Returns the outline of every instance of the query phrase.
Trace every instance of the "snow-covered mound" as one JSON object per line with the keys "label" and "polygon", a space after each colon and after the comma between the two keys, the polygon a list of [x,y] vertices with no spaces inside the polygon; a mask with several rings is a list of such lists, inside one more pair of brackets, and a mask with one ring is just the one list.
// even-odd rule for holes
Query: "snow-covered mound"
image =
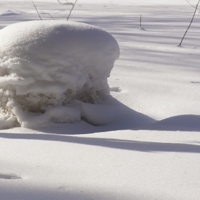
{"label": "snow-covered mound", "polygon": [[85,103],[101,103],[101,99],[102,95],[109,94],[109,89],[107,81],[114,63],[119,56],[119,46],[115,39],[108,33],[99,28],[86,24],[73,22],[49,20],[47,21],[35,21],[18,23],[8,26],[0,31],[0,99],[1,119],[0,127],[4,128],[18,125],[25,126],[51,121],[58,122],[73,122],[81,120],[81,108],[83,104],[85,109]]}
{"label": "snow-covered mound", "polygon": [[5,10],[7,11],[0,12],[0,16],[6,16],[19,15],[19,13],[12,10]]}

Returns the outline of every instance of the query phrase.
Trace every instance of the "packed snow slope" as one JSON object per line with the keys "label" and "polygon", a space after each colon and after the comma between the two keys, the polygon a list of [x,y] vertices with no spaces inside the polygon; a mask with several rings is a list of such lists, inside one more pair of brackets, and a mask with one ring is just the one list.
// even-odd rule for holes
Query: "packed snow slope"
{"label": "packed snow slope", "polygon": [[[186,1],[171,1],[161,0],[157,5],[155,0],[129,1],[130,5],[124,5],[128,0],[115,3],[108,0],[107,3],[93,4],[78,2],[69,21],[78,21],[97,26],[114,36],[120,47],[120,57],[115,64],[108,81],[111,96],[106,99],[103,106],[97,107],[91,104],[86,115],[99,121],[110,116],[110,119],[116,118],[110,124],[102,126],[94,126],[83,120],[77,123],[50,124],[43,127],[37,126],[33,129],[19,127],[0,131],[0,199],[5,200],[44,200],[48,199],[55,200],[90,200],[94,199],[103,200],[114,200],[118,199],[127,200],[199,200],[200,192],[200,133],[200,92],[199,88],[200,80],[199,60],[200,54],[199,36],[200,32],[200,17],[198,11],[192,26],[183,43],[182,47],[178,47],[179,42],[189,23],[194,10]],[[8,25],[22,21],[38,20],[37,14],[31,2],[18,0],[16,1],[0,1],[0,28],[2,29]],[[60,4],[54,1],[39,1],[34,1],[43,19],[63,20],[67,17],[70,6]],[[142,27],[138,24],[142,14]],[[189,1],[195,5],[197,1]]]}

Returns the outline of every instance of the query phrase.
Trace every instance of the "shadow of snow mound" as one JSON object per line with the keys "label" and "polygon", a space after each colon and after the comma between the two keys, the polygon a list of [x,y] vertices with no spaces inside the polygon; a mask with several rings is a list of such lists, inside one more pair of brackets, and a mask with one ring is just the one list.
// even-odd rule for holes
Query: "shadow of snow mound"
{"label": "shadow of snow mound", "polygon": [[178,115],[180,116],[175,116],[165,119],[156,122],[152,124],[145,128],[146,129],[151,130],[155,130],[178,131],[200,131],[200,116],[198,115]]}
{"label": "shadow of snow mound", "polygon": [[131,130],[140,129],[144,126],[154,123],[156,120],[146,115],[131,109],[122,103],[110,96],[111,97],[108,97],[107,103],[112,105],[116,106],[117,110],[115,121],[111,124],[108,125],[108,127],[110,126],[114,130],[122,130],[129,129]]}
{"label": "shadow of snow mound", "polygon": [[[107,96],[105,100],[106,105],[102,105],[93,109],[90,109],[90,104],[88,109],[88,113],[84,111],[82,112],[89,115],[88,119],[94,120],[91,124],[90,121],[84,119],[79,122],[75,123],[55,124],[49,124],[48,126],[35,128],[33,130],[50,133],[67,134],[86,134],[98,132],[104,132],[120,130],[138,130],[155,122],[155,120],[141,113],[135,111],[131,109],[117,100],[110,96]],[[98,125],[95,126],[94,123],[95,120],[102,121],[104,120],[110,123],[108,123],[100,126]],[[101,109],[101,112],[95,112],[100,109]],[[97,105],[91,105],[93,106],[91,107],[95,106]]]}

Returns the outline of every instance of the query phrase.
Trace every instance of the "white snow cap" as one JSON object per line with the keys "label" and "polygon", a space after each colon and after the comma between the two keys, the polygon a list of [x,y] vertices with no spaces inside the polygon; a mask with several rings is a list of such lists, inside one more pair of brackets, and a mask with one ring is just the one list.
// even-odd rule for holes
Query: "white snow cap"
{"label": "white snow cap", "polygon": [[8,120],[15,124],[26,126],[47,122],[48,120],[56,122],[72,122],[79,121],[82,115],[81,102],[92,103],[96,104],[101,102],[101,96],[109,93],[109,89],[107,81],[115,61],[119,56],[119,47],[117,42],[110,34],[99,28],[87,24],[74,22],[49,20],[47,21],[33,21],[17,23],[6,27],[0,31],[0,109],[1,113],[0,120],[0,129],[5,124],[9,126]]}

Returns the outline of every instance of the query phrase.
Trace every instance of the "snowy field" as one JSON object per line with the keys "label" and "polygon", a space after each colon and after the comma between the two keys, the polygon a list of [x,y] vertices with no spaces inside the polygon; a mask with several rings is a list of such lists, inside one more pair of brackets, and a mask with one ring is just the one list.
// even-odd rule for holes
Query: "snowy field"
{"label": "snowy field", "polygon": [[[120,57],[115,63],[108,81],[111,96],[107,96],[106,107],[98,108],[92,105],[87,109],[90,120],[84,120],[74,123],[51,123],[30,128],[24,127],[16,127],[0,130],[0,200],[90,200],[94,199],[99,200],[199,200],[200,196],[200,69],[200,15],[199,10],[181,48],[178,45],[191,19],[194,9],[186,1],[180,0],[169,1],[165,0],[127,0],[122,3],[118,0],[107,0],[101,1],[79,0],[71,16],[70,21],[82,22],[99,27],[111,34],[118,42],[120,49]],[[31,1],[14,0],[10,1],[0,0],[0,29],[17,22],[21,22],[39,19]],[[65,20],[71,5],[62,5],[52,0],[34,1],[43,20]],[[99,126],[95,126],[88,122],[93,119],[97,121],[108,120],[110,124]],[[140,15],[142,15],[142,26],[140,29]],[[194,5],[198,1],[189,1]]]}

